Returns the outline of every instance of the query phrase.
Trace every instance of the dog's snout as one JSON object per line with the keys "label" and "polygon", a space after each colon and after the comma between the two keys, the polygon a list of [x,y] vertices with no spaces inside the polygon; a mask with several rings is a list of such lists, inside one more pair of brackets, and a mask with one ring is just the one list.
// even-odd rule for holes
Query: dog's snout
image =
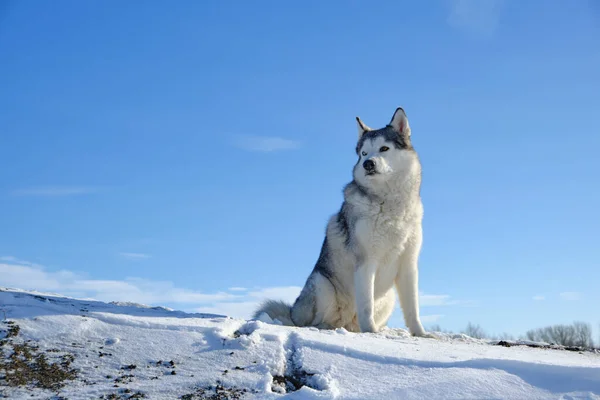
{"label": "dog's snout", "polygon": [[373,161],[369,159],[369,160],[364,161],[363,166],[363,168],[367,171],[372,171],[375,169],[375,165],[374,161]]}

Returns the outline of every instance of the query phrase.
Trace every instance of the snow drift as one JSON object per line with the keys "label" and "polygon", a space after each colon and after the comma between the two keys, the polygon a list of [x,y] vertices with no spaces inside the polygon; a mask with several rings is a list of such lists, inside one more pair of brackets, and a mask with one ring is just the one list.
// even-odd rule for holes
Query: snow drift
{"label": "snow drift", "polygon": [[244,321],[218,315],[192,314],[128,303],[110,304],[89,300],[80,300],[22,290],[0,288],[0,395],[13,399],[49,398],[62,399],[126,399],[130,398],[175,399],[441,399],[600,399],[600,355],[589,351],[571,351],[523,346],[498,345],[460,335],[440,335],[439,339],[412,338],[404,329],[388,329],[376,334],[351,333],[344,330],[322,330],[279,326],[258,321]]}

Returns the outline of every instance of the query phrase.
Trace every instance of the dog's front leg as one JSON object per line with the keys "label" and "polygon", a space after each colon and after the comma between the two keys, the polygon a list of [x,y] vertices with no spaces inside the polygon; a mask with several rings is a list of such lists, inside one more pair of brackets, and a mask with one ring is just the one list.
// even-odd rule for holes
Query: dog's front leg
{"label": "dog's front leg", "polygon": [[415,336],[425,336],[425,331],[420,321],[419,312],[418,285],[418,271],[416,267],[417,266],[409,265],[401,268],[395,282],[398,291],[405,322],[411,334]]}
{"label": "dog's front leg", "polygon": [[420,230],[406,243],[405,251],[401,258],[398,273],[395,279],[395,283],[403,312],[405,322],[411,334],[415,336],[427,336],[420,320],[419,312],[418,277],[418,260],[422,239],[421,231]]}
{"label": "dog's front leg", "polygon": [[374,320],[374,286],[376,267],[374,263],[362,263],[357,268],[354,274],[355,294],[356,307],[360,332],[376,332],[376,326]]}

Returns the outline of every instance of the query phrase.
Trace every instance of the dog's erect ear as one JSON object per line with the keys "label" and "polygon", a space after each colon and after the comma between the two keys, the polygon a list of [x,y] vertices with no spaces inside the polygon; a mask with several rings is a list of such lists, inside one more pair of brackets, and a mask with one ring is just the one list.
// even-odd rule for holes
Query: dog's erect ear
{"label": "dog's erect ear", "polygon": [[358,127],[358,133],[359,139],[361,138],[364,133],[371,130],[371,128],[370,128],[361,121],[359,117],[356,117],[356,119]]}
{"label": "dog's erect ear", "polygon": [[411,136],[410,135],[411,133],[409,124],[408,119],[402,107],[396,108],[396,110],[389,125],[393,127],[397,132]]}

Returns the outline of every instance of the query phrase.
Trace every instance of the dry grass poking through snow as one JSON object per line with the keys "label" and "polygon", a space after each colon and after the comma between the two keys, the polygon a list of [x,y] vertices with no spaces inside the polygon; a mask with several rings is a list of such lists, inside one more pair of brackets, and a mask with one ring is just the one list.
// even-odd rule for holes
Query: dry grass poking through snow
{"label": "dry grass poking through snow", "polygon": [[19,337],[20,327],[12,321],[4,321],[4,339],[0,340],[0,350],[2,354],[0,358],[0,384],[14,387],[21,386],[53,390],[57,390],[64,386],[68,380],[74,380],[77,376],[77,372],[71,365],[74,359],[73,354],[60,354],[59,350],[54,351],[50,349],[43,352],[30,341],[24,341]]}

